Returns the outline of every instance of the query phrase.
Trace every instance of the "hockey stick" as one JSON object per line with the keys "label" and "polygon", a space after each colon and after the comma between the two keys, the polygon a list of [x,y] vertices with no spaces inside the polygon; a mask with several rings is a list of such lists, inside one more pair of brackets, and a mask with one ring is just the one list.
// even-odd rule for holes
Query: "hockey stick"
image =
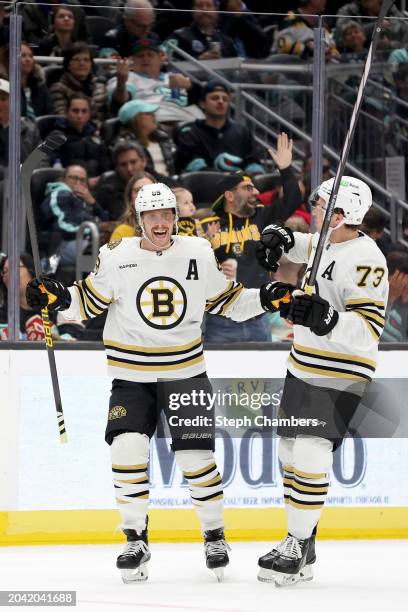
{"label": "hockey stick", "polygon": [[[33,256],[35,273],[37,278],[42,278],[42,273],[41,264],[31,194],[31,178],[33,171],[37,168],[38,164],[46,158],[48,154],[58,148],[66,141],[66,137],[60,133],[53,133],[31,153],[22,165],[21,170],[22,190],[23,202],[25,203],[28,226]],[[47,306],[41,310],[42,319],[45,335],[45,340],[50,370],[60,438],[60,443],[67,443],[67,438],[56,365],[54,352],[54,348],[51,330],[51,325]]]}
{"label": "hockey stick", "polygon": [[345,140],[338,167],[336,173],[332,191],[328,202],[327,207],[309,277],[303,291],[308,295],[312,295],[321,258],[324,246],[328,233],[330,223],[342,177],[348,157],[364,94],[365,89],[372,63],[373,58],[379,39],[382,29],[382,23],[394,0],[383,0],[379,14],[375,25],[371,42],[366,61],[362,78],[359,87],[355,104],[353,110],[348,131]]}

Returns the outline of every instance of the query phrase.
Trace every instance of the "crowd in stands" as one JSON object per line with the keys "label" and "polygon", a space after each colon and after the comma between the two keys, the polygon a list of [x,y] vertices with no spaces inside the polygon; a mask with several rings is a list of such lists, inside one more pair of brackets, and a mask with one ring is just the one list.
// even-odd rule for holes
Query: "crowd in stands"
{"label": "crowd in stands", "polygon": [[[243,282],[247,287],[259,287],[270,276],[257,265],[253,252],[261,230],[272,221],[283,221],[295,231],[310,232],[311,155],[306,150],[295,169],[292,164],[292,141],[282,132],[269,151],[259,145],[248,125],[235,119],[232,108],[235,93],[223,78],[199,82],[175,70],[171,65],[179,50],[200,61],[239,57],[264,62],[278,56],[297,62],[310,62],[314,53],[314,32],[319,16],[338,14],[323,20],[326,63],[361,63],[366,59],[374,21],[382,0],[357,0],[349,3],[322,0],[265,3],[254,0],[123,0],[106,1],[52,0],[49,4],[28,0],[18,9],[22,17],[21,72],[21,162],[48,135],[56,131],[66,136],[66,142],[48,158],[46,165],[36,171],[37,188],[33,202],[43,258],[57,255],[59,265],[55,274],[74,281],[77,249],[87,252],[90,238],[85,234],[80,245],[76,236],[82,221],[94,222],[99,230],[100,244],[139,234],[133,203],[139,189],[146,183],[163,182],[173,188],[177,198],[180,234],[207,237],[227,277]],[[393,154],[405,156],[408,170],[408,21],[387,18],[378,48],[389,68],[381,84],[382,92],[370,91],[371,109],[381,97]],[[389,261],[391,293],[384,341],[408,339],[408,252],[385,238],[386,217],[376,208],[372,208],[362,229],[378,242]],[[291,340],[291,324],[267,313],[243,324],[220,317],[207,317],[204,333],[206,342]],[[9,119],[9,30],[7,10],[0,6],[0,182],[8,165]],[[100,328],[89,330],[80,322],[67,330],[54,320],[54,337],[72,339],[100,337]],[[275,279],[299,284],[305,269],[283,258]],[[6,327],[8,263],[3,257],[0,287],[0,326]],[[352,101],[359,79],[353,74],[337,84],[341,99]],[[29,253],[22,253],[20,265],[21,286],[34,271]],[[26,324],[31,315],[21,294],[21,333],[28,337]],[[328,179],[336,168],[324,158],[322,179]],[[40,56],[59,58],[59,63],[42,65]],[[394,4],[388,17],[404,17]],[[408,216],[404,215],[403,228],[408,242]],[[100,65],[97,57],[112,60]],[[264,76],[264,83],[271,83],[271,76]]]}

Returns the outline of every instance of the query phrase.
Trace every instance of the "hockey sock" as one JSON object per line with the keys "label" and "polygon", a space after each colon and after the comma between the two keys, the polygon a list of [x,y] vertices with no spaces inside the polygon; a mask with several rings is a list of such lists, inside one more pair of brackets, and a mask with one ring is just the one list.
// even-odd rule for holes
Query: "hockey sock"
{"label": "hockey sock", "polygon": [[293,473],[293,449],[295,438],[289,438],[281,437],[279,441],[279,459],[281,460],[283,467],[283,478],[284,500],[286,510],[288,511],[288,507],[292,489]]}
{"label": "hockey sock", "polygon": [[288,533],[300,539],[310,537],[319,519],[327,495],[329,484],[329,473],[332,465],[333,457],[332,451],[333,445],[328,439],[310,436],[297,436],[293,448],[293,472],[291,476],[291,487],[288,510]]}
{"label": "hockey sock", "polygon": [[149,494],[149,484],[147,472],[147,467],[149,455],[149,438],[145,435],[132,432],[126,432],[115,437],[111,446],[112,470],[117,506],[120,512],[122,520],[121,529],[134,529],[140,534],[145,529]]}
{"label": "hockey sock", "polygon": [[203,532],[209,530],[217,529],[224,526],[223,513],[223,492],[221,476],[217,468],[213,452],[208,450],[185,450],[175,452],[177,463],[188,483],[192,502],[199,518]]}

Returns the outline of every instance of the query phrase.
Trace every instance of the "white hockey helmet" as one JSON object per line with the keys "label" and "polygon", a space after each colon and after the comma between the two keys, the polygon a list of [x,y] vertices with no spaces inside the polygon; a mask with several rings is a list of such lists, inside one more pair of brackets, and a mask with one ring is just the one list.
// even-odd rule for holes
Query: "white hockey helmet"
{"label": "white hockey helmet", "polygon": [[135,205],[137,220],[140,226],[142,226],[141,219],[142,213],[147,211],[167,209],[174,209],[176,218],[175,221],[177,227],[178,214],[177,216],[177,204],[176,197],[172,190],[166,185],[162,183],[154,183],[152,184],[143,185],[140,189],[135,200]]}
{"label": "white hockey helmet", "polygon": [[[343,210],[344,214],[344,223],[351,225],[360,225],[365,215],[372,204],[372,197],[371,190],[367,184],[358,178],[343,176],[340,182],[340,185],[335,204],[335,208],[339,208]],[[311,195],[310,200],[311,201],[320,195],[327,204],[334,185],[334,176],[328,180],[323,182]]]}

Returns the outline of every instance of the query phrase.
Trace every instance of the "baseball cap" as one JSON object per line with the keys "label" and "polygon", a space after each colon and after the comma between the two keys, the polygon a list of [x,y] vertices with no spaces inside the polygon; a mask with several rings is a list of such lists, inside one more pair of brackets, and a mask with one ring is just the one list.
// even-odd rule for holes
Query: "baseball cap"
{"label": "baseball cap", "polygon": [[224,194],[226,191],[230,191],[239,185],[242,181],[252,182],[252,178],[240,171],[235,173],[229,174],[222,174],[217,182],[217,190],[220,194],[217,198],[212,205],[213,211],[221,211],[223,207],[224,199]]}
{"label": "baseball cap", "polygon": [[226,85],[222,82],[217,80],[210,80],[203,87],[202,86],[200,100],[204,100],[207,95],[217,90],[221,90],[227,93],[227,94],[231,94],[231,89]]}
{"label": "baseball cap", "polygon": [[135,55],[141,51],[145,49],[152,50],[160,54],[160,47],[158,41],[152,38],[140,38],[135,41],[132,47],[131,51],[132,55]]}
{"label": "baseball cap", "polygon": [[0,91],[2,91],[8,94],[10,93],[10,86],[9,81],[0,78]]}
{"label": "baseball cap", "polygon": [[125,124],[127,123],[136,116],[141,113],[152,113],[156,112],[159,108],[159,104],[151,104],[141,100],[133,100],[123,104],[119,111],[118,116],[121,123]]}

